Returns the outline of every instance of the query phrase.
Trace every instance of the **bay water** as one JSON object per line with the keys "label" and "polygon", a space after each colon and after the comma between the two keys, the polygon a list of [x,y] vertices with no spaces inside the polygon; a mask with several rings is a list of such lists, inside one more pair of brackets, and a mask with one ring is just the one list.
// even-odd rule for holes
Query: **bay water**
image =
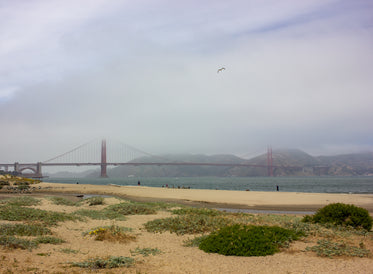
{"label": "bay water", "polygon": [[142,177],[120,178],[45,178],[44,181],[59,183],[105,185],[113,184],[125,186],[137,186],[139,181],[141,186],[158,187],[184,188],[203,189],[235,190],[242,191],[250,190],[251,191],[277,191],[277,185],[280,192],[288,192],[323,193],[343,193],[366,194],[373,194],[373,177],[364,176],[340,177],[331,176],[329,177],[182,177],[178,178],[162,177]]}

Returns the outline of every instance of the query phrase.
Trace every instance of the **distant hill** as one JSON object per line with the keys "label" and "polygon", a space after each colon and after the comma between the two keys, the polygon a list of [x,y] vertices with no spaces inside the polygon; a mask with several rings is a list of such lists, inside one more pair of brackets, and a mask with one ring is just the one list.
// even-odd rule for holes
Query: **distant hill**
{"label": "distant hill", "polygon": [[[265,166],[261,168],[255,167],[236,167],[214,166],[119,166],[108,170],[109,177],[180,177],[215,176],[220,176],[224,177],[233,176],[241,177],[252,176],[268,176],[267,163],[267,154],[263,154],[248,160],[232,155],[210,155],[210,156],[199,154],[180,154],[178,155],[166,155],[138,158],[132,162],[186,162],[209,163],[225,163],[240,164],[261,165]],[[273,172],[275,176],[318,176],[320,175],[335,176],[373,175],[373,153],[371,152],[331,156],[321,156],[315,157],[297,149],[283,149],[279,150],[273,150]],[[88,175],[88,177],[99,177],[99,170]]]}
{"label": "distant hill", "polygon": [[[109,170],[108,173],[110,177],[126,177],[130,176],[143,177],[186,177],[209,176],[229,176],[229,169],[232,167],[208,166],[181,166],[119,166]],[[178,163],[182,162],[205,163],[227,163],[238,164],[243,162],[244,160],[233,155],[212,155],[214,156],[198,155],[186,154],[184,155],[166,155],[150,157],[145,157],[134,160],[131,162],[143,162],[147,163],[152,162],[163,162]]]}
{"label": "distant hill", "polygon": [[[196,177],[200,176],[241,177],[268,176],[267,161],[267,154],[263,154],[248,160],[232,155],[214,155],[190,154],[178,154],[176,155],[167,155],[143,157],[134,160],[131,162],[142,162],[149,163],[170,162],[178,163],[182,162],[205,163],[223,163],[257,165],[262,165],[262,168],[254,167],[204,166],[121,166],[112,168],[108,166],[108,177],[115,177]],[[273,151],[273,172],[275,176],[373,176],[373,152],[369,152],[329,156],[312,156],[301,150],[295,149],[279,149]],[[95,169],[94,171],[90,170],[83,173],[62,172],[55,174],[47,174],[52,177],[99,177],[100,173],[100,169]]]}
{"label": "distant hill", "polygon": [[373,175],[373,152],[364,152],[362,153],[352,154],[348,154],[333,156],[322,156],[316,157],[322,165],[330,166],[328,173],[328,175],[337,175],[341,176],[358,175]]}

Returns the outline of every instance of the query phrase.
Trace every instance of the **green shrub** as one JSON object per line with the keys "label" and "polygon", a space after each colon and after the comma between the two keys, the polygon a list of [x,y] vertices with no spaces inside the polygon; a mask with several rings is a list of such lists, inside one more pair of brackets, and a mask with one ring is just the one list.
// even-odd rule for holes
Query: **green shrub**
{"label": "green shrub", "polygon": [[203,239],[198,247],[204,251],[210,253],[216,253],[231,256],[262,256],[271,255],[279,251],[279,247],[285,247],[290,242],[299,238],[301,234],[288,229],[278,227],[260,226],[250,226],[237,224],[235,225],[225,227]]}
{"label": "green shrub", "polygon": [[76,262],[70,263],[74,266],[85,268],[100,269],[107,268],[128,267],[133,265],[135,260],[132,258],[120,256],[118,257],[114,256],[110,256],[109,258],[103,259],[98,257],[96,258],[88,259],[87,261],[81,262]]}
{"label": "green shrub", "polygon": [[320,209],[312,216],[305,216],[303,219],[304,222],[308,222],[326,224],[328,223],[336,225],[349,226],[356,228],[362,228],[370,231],[372,227],[373,221],[372,217],[370,217],[369,212],[365,209],[352,205],[340,203],[334,203],[326,206]]}

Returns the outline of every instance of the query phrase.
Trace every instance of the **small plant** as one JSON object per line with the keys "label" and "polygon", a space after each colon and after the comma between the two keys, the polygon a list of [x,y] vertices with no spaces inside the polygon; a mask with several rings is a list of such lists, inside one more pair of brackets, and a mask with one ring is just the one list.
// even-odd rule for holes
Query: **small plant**
{"label": "small plant", "polygon": [[171,211],[173,214],[182,215],[188,215],[193,214],[198,215],[213,216],[217,216],[224,215],[224,212],[219,211],[214,209],[201,208],[197,208],[187,207],[188,208],[175,209]]}
{"label": "small plant", "polygon": [[134,251],[130,250],[132,256],[138,255],[140,254],[146,257],[150,255],[155,255],[163,253],[158,249],[156,248],[141,248],[137,247]]}
{"label": "small plant", "polygon": [[58,205],[73,206],[77,206],[80,204],[76,202],[74,202],[66,198],[62,197],[52,196],[53,197],[48,197],[48,198],[53,204]]}
{"label": "small plant", "polygon": [[271,255],[279,251],[279,247],[285,247],[292,241],[298,239],[301,235],[294,231],[274,226],[275,227],[263,226],[249,226],[236,224],[236,225],[225,227],[203,239],[198,247],[204,251],[210,253],[216,253],[231,256],[262,256]]}
{"label": "small plant", "polygon": [[104,259],[99,257],[88,259],[87,261],[81,262],[71,262],[72,266],[74,266],[84,268],[98,269],[111,268],[125,267],[129,267],[133,265],[135,261],[133,258],[120,256],[118,257],[114,256],[110,256],[110,257]]}
{"label": "small plant", "polygon": [[3,205],[5,206],[0,206],[0,219],[4,220],[17,221],[37,221],[43,223],[47,225],[55,225],[59,222],[70,220],[77,220],[78,217],[70,214],[55,212],[48,211],[37,209],[25,207],[15,206]]}
{"label": "small plant", "polygon": [[60,252],[68,254],[75,254],[80,253],[78,252],[80,251],[69,248],[63,248],[59,250]]}
{"label": "small plant", "polygon": [[87,201],[89,206],[99,205],[103,205],[104,203],[104,198],[99,196],[95,197],[92,197],[88,199],[84,200]]}
{"label": "small plant", "polygon": [[157,211],[152,207],[150,205],[138,203],[119,203],[121,204],[112,205],[105,209],[107,211],[116,212],[114,213],[125,215],[144,215],[155,214]]}
{"label": "small plant", "polygon": [[114,219],[122,221],[126,220],[126,217],[119,213],[113,211],[107,210],[89,210],[83,209],[74,212],[74,215],[77,215],[91,218],[92,219],[102,220],[107,219],[113,220]]}
{"label": "small plant", "polygon": [[175,233],[179,235],[188,234],[194,234],[210,232],[227,225],[231,223],[231,221],[224,218],[214,217],[203,215],[180,215],[182,216],[173,217],[162,219],[158,219],[145,223],[145,229],[150,232],[159,232],[170,231],[171,233]]}
{"label": "small plant", "polygon": [[318,245],[311,247],[306,248],[306,251],[311,251],[316,252],[317,255],[322,257],[326,257],[333,258],[334,256],[338,256],[361,257],[368,257],[370,253],[370,251],[366,249],[365,248],[363,244],[360,244],[360,247],[358,247],[350,246],[343,242],[343,241],[339,243],[331,242],[327,240],[319,240],[317,243]]}
{"label": "small plant", "polygon": [[65,242],[64,240],[59,238],[48,236],[38,236],[34,241],[35,243],[40,244],[60,244]]}
{"label": "small plant", "polygon": [[326,206],[320,209],[312,216],[305,216],[303,219],[304,222],[308,222],[326,224],[330,223],[335,225],[350,226],[356,228],[362,228],[370,231],[372,227],[373,220],[368,211],[365,209],[351,205],[339,203],[334,203]]}
{"label": "small plant", "polygon": [[113,226],[99,227],[94,229],[90,231],[85,233],[85,235],[94,236],[96,241],[103,241],[105,240],[113,242],[117,241],[123,243],[127,243],[127,242],[136,240],[136,236],[126,233],[132,229],[117,226],[115,225],[111,225]]}
{"label": "small plant", "polygon": [[13,236],[0,236],[0,245],[6,248],[11,249],[15,249],[19,248],[20,249],[26,249],[30,250],[37,247],[38,245],[37,243],[31,240],[17,238]]}
{"label": "small plant", "polygon": [[13,198],[7,199],[1,202],[3,204],[5,204],[15,206],[33,206],[38,205],[42,202],[40,200],[32,197],[15,197]]}
{"label": "small plant", "polygon": [[44,226],[39,225],[35,225],[29,224],[31,225],[19,224],[2,224],[4,225],[0,225],[0,235],[15,236],[13,235],[24,236],[33,236],[48,235],[52,234],[51,230],[48,228]]}

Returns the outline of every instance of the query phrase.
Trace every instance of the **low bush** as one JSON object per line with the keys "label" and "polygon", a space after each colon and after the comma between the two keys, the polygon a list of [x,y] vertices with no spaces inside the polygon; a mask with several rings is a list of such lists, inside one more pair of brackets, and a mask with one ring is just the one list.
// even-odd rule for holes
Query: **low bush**
{"label": "low bush", "polygon": [[90,210],[82,209],[74,212],[74,215],[82,216],[91,218],[92,219],[101,220],[105,220],[107,219],[112,220],[114,219],[122,221],[126,220],[126,217],[120,213],[108,210]]}
{"label": "low bush", "polygon": [[228,219],[210,216],[202,215],[180,215],[182,216],[173,217],[162,219],[158,219],[145,223],[145,229],[150,232],[161,232],[168,231],[179,235],[188,234],[194,234],[210,232],[218,229],[231,223]]}
{"label": "low bush", "polygon": [[80,253],[78,252],[80,251],[69,248],[61,248],[59,251],[66,254],[75,254]]}
{"label": "low bush", "polygon": [[105,211],[110,211],[114,212],[118,214],[127,215],[144,215],[155,214],[158,212],[153,207],[147,204],[135,203],[119,203],[121,204],[112,205],[106,208]]}
{"label": "low bush", "polygon": [[129,234],[128,232],[133,230],[131,228],[121,227],[114,225],[110,226],[99,227],[84,233],[85,235],[94,236],[96,241],[103,241],[105,240],[113,242],[119,241],[117,242],[125,243],[136,240],[136,236],[134,235]]}
{"label": "low bush", "polygon": [[88,201],[88,205],[90,206],[99,205],[103,205],[104,203],[104,198],[102,197],[98,196],[96,197],[92,197],[85,200],[87,203]]}
{"label": "low bush", "polygon": [[51,196],[53,197],[48,197],[48,198],[53,204],[58,205],[73,206],[77,206],[80,204],[77,202],[75,202],[63,197]]}
{"label": "low bush", "polygon": [[173,214],[182,215],[194,214],[196,215],[215,216],[219,216],[224,214],[225,213],[214,209],[203,208],[199,208],[187,207],[188,208],[175,209],[171,211]]}
{"label": "low bush", "polygon": [[19,221],[37,221],[47,225],[57,225],[57,223],[69,220],[75,220],[79,219],[78,217],[70,214],[48,211],[37,209],[25,207],[6,205],[2,205],[4,206],[0,206],[0,220]]}
{"label": "low bush", "polygon": [[314,215],[310,216],[305,216],[303,219],[304,222],[308,222],[324,224],[329,224],[345,226],[350,226],[356,228],[362,228],[368,231],[372,229],[373,220],[369,213],[366,209],[352,205],[340,203],[334,203],[326,206],[318,210]]}
{"label": "low bush", "polygon": [[66,242],[62,239],[54,237],[48,236],[40,236],[35,239],[34,240],[35,243],[40,244],[59,244],[64,243]]}
{"label": "low bush", "polygon": [[358,247],[350,246],[343,242],[337,243],[326,240],[319,240],[317,243],[318,245],[311,247],[309,247],[305,250],[310,251],[315,251],[318,256],[325,257],[333,258],[335,256],[362,257],[367,257],[370,255],[370,251],[364,248],[364,246]]}
{"label": "low bush", "polygon": [[111,268],[125,267],[129,267],[133,265],[135,261],[133,258],[120,256],[118,257],[114,256],[110,256],[110,257],[104,259],[99,257],[95,258],[88,259],[87,261],[81,262],[71,262],[72,266],[74,266],[84,268],[98,269]]}
{"label": "low bush", "polygon": [[209,253],[216,253],[231,256],[262,256],[271,255],[279,251],[279,248],[287,246],[289,242],[297,239],[302,235],[292,230],[286,229],[280,227],[260,226],[250,226],[237,224],[235,225],[225,227],[213,233],[202,240],[199,247],[202,250]]}
{"label": "low bush", "polygon": [[146,257],[150,255],[154,255],[152,256],[163,253],[162,252],[162,251],[156,248],[141,248],[138,247],[134,250],[130,250],[132,256],[140,255],[144,255],[142,256]]}
{"label": "low bush", "polygon": [[30,250],[37,247],[38,245],[37,243],[31,240],[26,239],[22,239],[12,236],[0,236],[0,245],[6,248],[11,249],[26,249]]}
{"label": "low bush", "polygon": [[48,235],[52,234],[51,230],[48,228],[44,226],[39,225],[35,225],[29,224],[30,225],[20,224],[3,224],[1,225],[0,226],[0,235],[15,236],[13,235],[22,236],[35,236]]}
{"label": "low bush", "polygon": [[15,206],[33,206],[38,205],[42,202],[40,200],[32,197],[15,197],[13,198],[12,198],[1,201],[1,204],[5,204]]}

